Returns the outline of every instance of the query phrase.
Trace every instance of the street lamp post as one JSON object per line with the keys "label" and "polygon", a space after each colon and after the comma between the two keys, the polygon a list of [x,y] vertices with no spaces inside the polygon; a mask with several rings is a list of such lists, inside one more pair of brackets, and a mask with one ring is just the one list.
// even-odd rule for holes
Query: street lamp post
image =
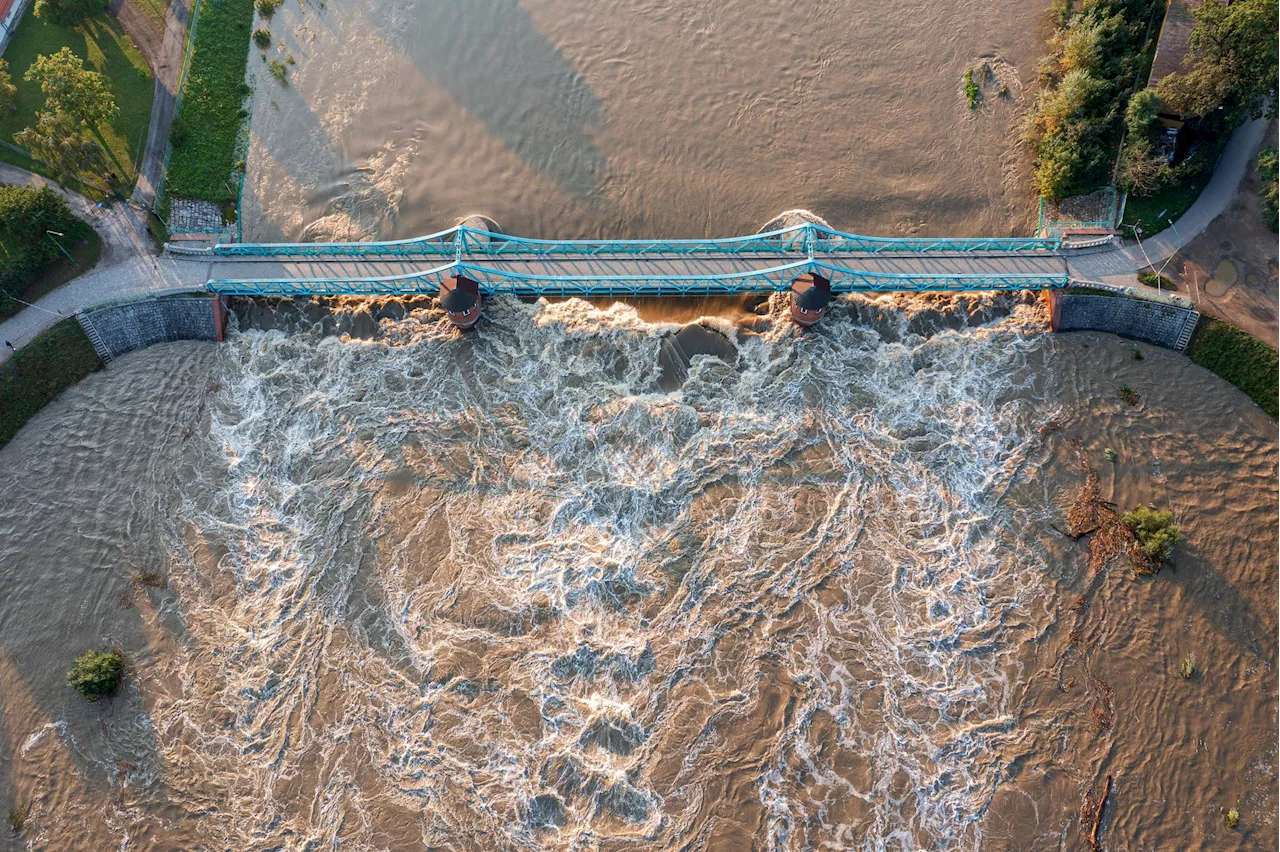
{"label": "street lamp post", "polygon": [[73,265],[78,267],[79,265],[68,251],[58,242],[57,237],[65,237],[64,233],[50,230],[46,230],[46,234],[60,251],[62,252]]}

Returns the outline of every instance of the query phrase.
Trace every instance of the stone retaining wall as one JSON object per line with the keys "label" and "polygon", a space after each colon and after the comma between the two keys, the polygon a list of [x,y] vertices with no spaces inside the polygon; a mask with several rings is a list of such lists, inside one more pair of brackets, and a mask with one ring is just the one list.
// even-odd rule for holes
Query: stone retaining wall
{"label": "stone retaining wall", "polygon": [[1186,348],[1200,315],[1189,308],[1132,298],[1064,293],[1055,291],[1052,296],[1052,327],[1054,331],[1095,330],[1109,332],[1125,337],[1180,351]]}
{"label": "stone retaining wall", "polygon": [[182,340],[218,340],[218,332],[213,298],[208,296],[184,296],[147,300],[97,309],[76,316],[104,363],[131,351],[158,343]]}

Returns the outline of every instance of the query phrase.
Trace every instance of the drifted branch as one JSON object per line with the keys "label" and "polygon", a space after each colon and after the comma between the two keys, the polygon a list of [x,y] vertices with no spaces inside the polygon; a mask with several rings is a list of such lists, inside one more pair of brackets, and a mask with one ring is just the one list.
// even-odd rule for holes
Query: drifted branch
{"label": "drifted branch", "polygon": [[1092,829],[1090,835],[1090,840],[1091,846],[1094,852],[1099,852],[1102,848],[1098,838],[1100,827],[1103,819],[1105,806],[1112,788],[1113,779],[1110,774],[1106,776],[1104,789],[1101,797],[1098,802],[1094,813]]}

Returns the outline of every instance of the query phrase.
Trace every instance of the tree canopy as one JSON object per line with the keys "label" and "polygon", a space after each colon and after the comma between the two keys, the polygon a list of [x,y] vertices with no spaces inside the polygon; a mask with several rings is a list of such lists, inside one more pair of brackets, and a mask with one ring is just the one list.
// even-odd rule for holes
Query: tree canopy
{"label": "tree canopy", "polygon": [[1261,117],[1266,99],[1271,98],[1270,116],[1276,116],[1275,96],[1280,68],[1278,60],[1277,24],[1278,0],[1237,0],[1229,5],[1213,0],[1206,0],[1203,6],[1193,11],[1195,21],[1189,40],[1191,51],[1190,69],[1186,72],[1175,72],[1161,80],[1157,87],[1161,100],[1185,117],[1202,117],[1222,109],[1224,123],[1232,127],[1249,117]]}
{"label": "tree canopy", "polygon": [[101,0],[36,0],[33,12],[36,17],[64,26],[74,25],[93,15],[105,12],[106,3]]}
{"label": "tree canopy", "polygon": [[46,111],[61,113],[93,126],[116,115],[117,107],[114,96],[101,74],[85,69],[83,61],[67,47],[62,47],[58,52],[50,55],[39,55],[23,77],[30,82],[37,82],[46,98]]}

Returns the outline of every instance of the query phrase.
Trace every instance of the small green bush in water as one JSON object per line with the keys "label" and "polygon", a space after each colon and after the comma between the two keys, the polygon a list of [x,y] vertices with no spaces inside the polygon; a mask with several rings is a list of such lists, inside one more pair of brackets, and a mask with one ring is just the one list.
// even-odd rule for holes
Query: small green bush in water
{"label": "small green bush in water", "polygon": [[1185,657],[1180,666],[1180,674],[1185,679],[1192,679],[1197,672],[1197,668],[1194,654],[1190,654]]}
{"label": "small green bush in water", "polygon": [[268,28],[256,28],[253,33],[253,40],[258,47],[264,49],[270,46],[271,42],[271,34]]}
{"label": "small green bush in water", "polygon": [[1151,506],[1139,504],[1136,508],[1122,516],[1122,522],[1136,537],[1141,551],[1157,568],[1169,559],[1175,546],[1183,537],[1180,528],[1173,524],[1172,512],[1158,510]]}
{"label": "small green bush in water", "polygon": [[1232,808],[1225,812],[1224,817],[1226,825],[1229,829],[1234,829],[1237,827],[1240,817],[1239,811],[1235,808]]}
{"label": "small green bush in water", "polygon": [[286,82],[287,68],[285,64],[278,60],[271,60],[267,63],[273,75],[282,82]]}
{"label": "small green bush in water", "polygon": [[964,86],[964,90],[970,110],[976,110],[982,99],[982,95],[980,87],[974,78],[973,69],[970,68],[966,70],[963,80]]}
{"label": "small green bush in water", "polygon": [[90,650],[75,660],[67,676],[68,685],[80,692],[85,698],[93,701],[105,695],[113,695],[118,689],[124,673],[124,656],[117,651],[99,652]]}

